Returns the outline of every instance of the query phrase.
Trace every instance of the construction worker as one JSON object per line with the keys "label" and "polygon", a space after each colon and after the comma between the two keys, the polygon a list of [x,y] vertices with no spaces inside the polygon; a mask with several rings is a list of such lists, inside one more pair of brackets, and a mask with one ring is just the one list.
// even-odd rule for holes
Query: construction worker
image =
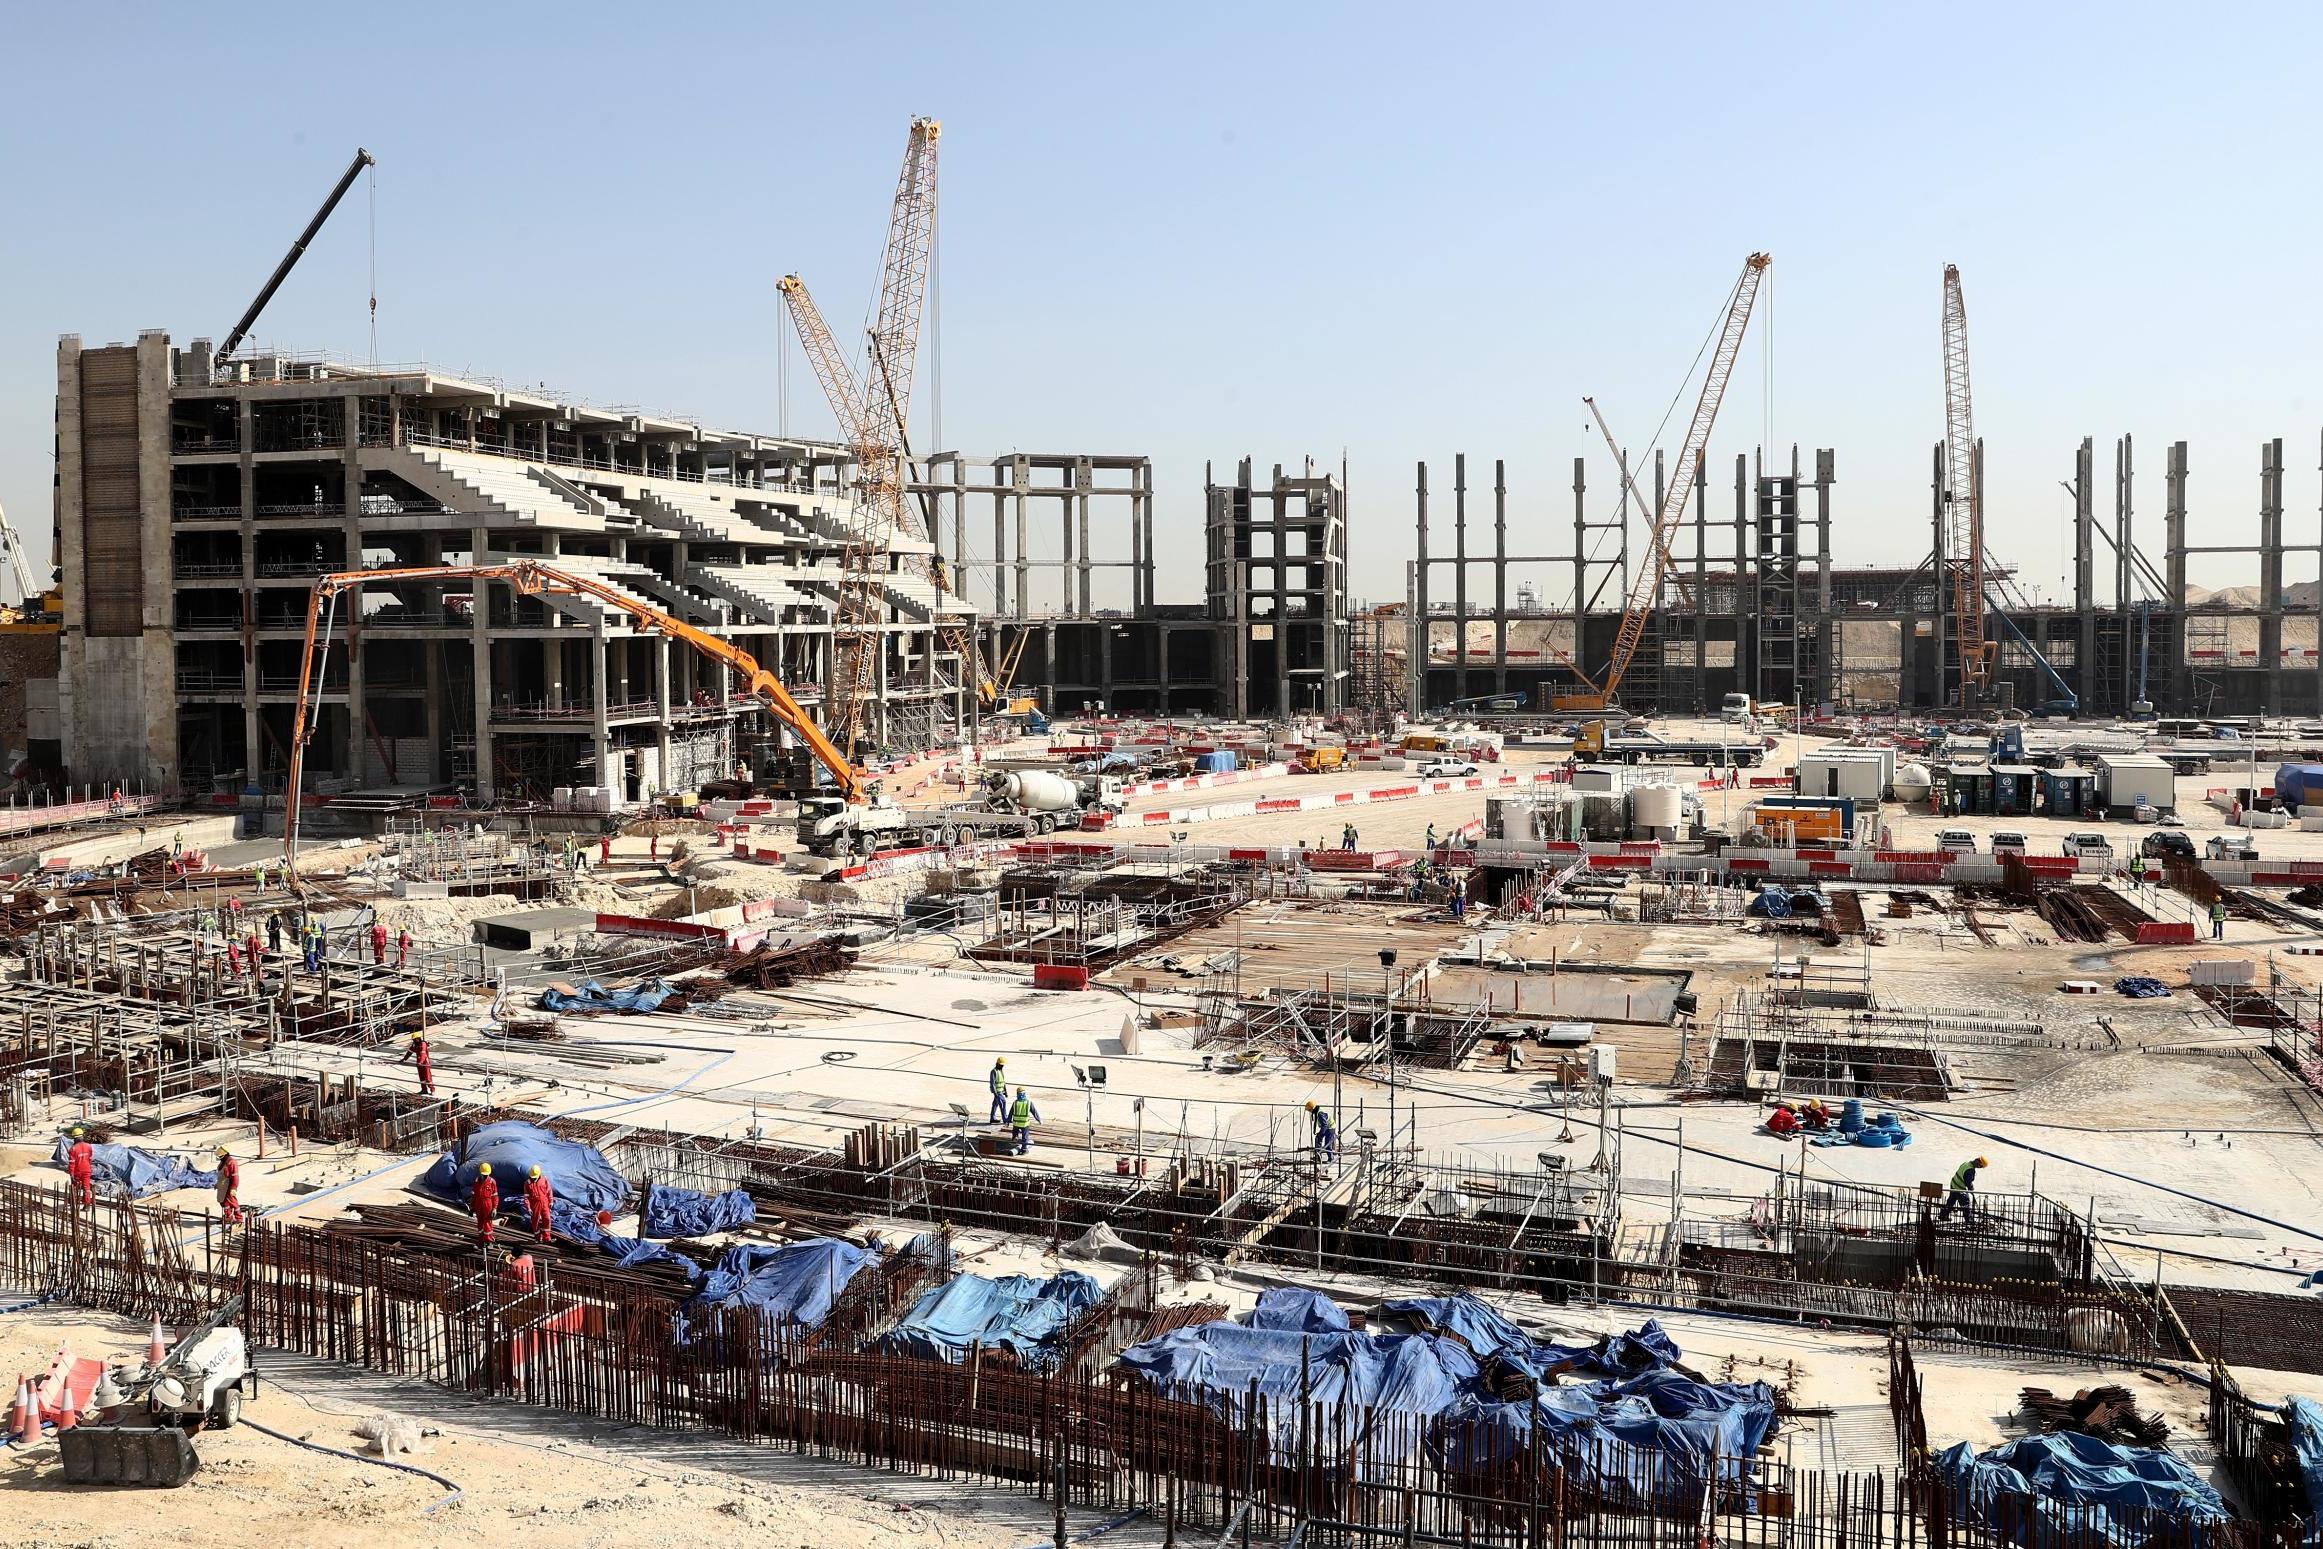
{"label": "construction worker", "polygon": [[2212,902],[2209,911],[2209,920],[2211,925],[2212,939],[2222,941],[2228,912],[2223,897]]}
{"label": "construction worker", "polygon": [[1313,1148],[1318,1158],[1323,1161],[1335,1160],[1337,1139],[1335,1128],[1328,1113],[1312,1100],[1305,1103],[1305,1109],[1313,1124]]}
{"label": "construction worker", "polygon": [[1956,1207],[1962,1210],[1964,1221],[1973,1225],[1975,1218],[1974,1195],[1978,1171],[1990,1165],[1986,1158],[1979,1156],[1962,1163],[1954,1172],[1949,1181],[1947,1198],[1938,1215],[1938,1220],[1948,1220]]}
{"label": "construction worker", "polygon": [[74,1142],[68,1151],[67,1164],[68,1179],[79,1204],[90,1207],[94,1202],[94,1152],[84,1128],[76,1126],[70,1131]]}
{"label": "construction worker", "polygon": [[1829,1106],[1820,1098],[1812,1098],[1800,1111],[1800,1118],[1804,1127],[1813,1130],[1822,1131],[1830,1129],[1833,1117]]}
{"label": "construction worker", "polygon": [[269,914],[266,923],[266,933],[269,955],[281,955],[283,930],[280,914]]}
{"label": "construction worker", "polygon": [[529,1168],[523,1194],[529,1227],[542,1244],[553,1242],[552,1218],[553,1189],[540,1166],[534,1165]]}
{"label": "construction worker", "polygon": [[2146,869],[2146,861],[2142,851],[2131,854],[2129,869],[2133,887],[2142,889],[2145,881]]}
{"label": "construction worker", "polygon": [[374,955],[374,966],[384,966],[389,935],[384,923],[375,921],[369,934]]}
{"label": "construction worker", "polygon": [[424,1032],[413,1032],[404,1060],[415,1064],[422,1095],[435,1096],[432,1074],[432,1053]]}
{"label": "construction worker", "polygon": [[988,1123],[997,1124],[1004,1121],[1008,1107],[1008,1093],[1004,1057],[996,1057],[988,1078],[991,1101]]}
{"label": "construction worker", "polygon": [[1438,842],[1437,829],[1435,823],[1430,823],[1426,830],[1424,841],[1424,849],[1431,852],[1436,848]]}
{"label": "construction worker", "polygon": [[496,1220],[500,1202],[499,1188],[493,1177],[491,1163],[481,1163],[478,1168],[477,1177],[470,1191],[469,1206],[484,1244],[488,1246],[495,1242]]}
{"label": "construction worker", "polygon": [[510,1252],[506,1255],[505,1262],[512,1288],[518,1292],[529,1292],[537,1288],[537,1268],[533,1255]]}
{"label": "construction worker", "polygon": [[1789,1138],[1798,1133],[1802,1126],[1802,1122],[1798,1114],[1787,1103],[1778,1105],[1768,1117],[1765,1127],[1769,1133],[1779,1138]]}
{"label": "construction worker", "polygon": [[1028,1088],[1020,1087],[1008,1114],[1008,1122],[1013,1132],[1015,1155],[1028,1154],[1031,1146],[1030,1125],[1040,1119],[1037,1108],[1030,1100]]}
{"label": "construction worker", "polygon": [[267,884],[267,874],[268,868],[262,860],[253,867],[253,882],[254,890],[262,892]]}
{"label": "construction worker", "polygon": [[243,973],[242,951],[240,945],[231,939],[227,939],[225,949],[229,970],[233,977],[239,979]]}
{"label": "construction worker", "polygon": [[321,972],[321,957],[324,945],[324,937],[319,922],[309,920],[302,930],[302,946],[306,971],[313,975]]}
{"label": "construction worker", "polygon": [[601,836],[599,844],[599,867],[609,866],[611,857],[612,838],[609,834]]}
{"label": "construction worker", "polygon": [[407,966],[414,943],[414,939],[409,929],[406,927],[399,930],[397,937],[397,953],[396,966],[400,969]]}
{"label": "construction worker", "polygon": [[229,1226],[240,1224],[244,1215],[239,1202],[239,1167],[228,1146],[221,1144],[216,1148],[218,1180],[216,1194],[224,1223]]}

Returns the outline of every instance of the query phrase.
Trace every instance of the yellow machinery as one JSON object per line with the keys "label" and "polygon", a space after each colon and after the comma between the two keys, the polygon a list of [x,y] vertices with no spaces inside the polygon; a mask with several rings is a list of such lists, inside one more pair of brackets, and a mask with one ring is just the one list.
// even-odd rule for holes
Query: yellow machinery
{"label": "yellow machinery", "polygon": [[1344,747],[1334,745],[1313,747],[1306,750],[1299,759],[1299,767],[1306,773],[1319,773],[1343,768],[1347,753]]}

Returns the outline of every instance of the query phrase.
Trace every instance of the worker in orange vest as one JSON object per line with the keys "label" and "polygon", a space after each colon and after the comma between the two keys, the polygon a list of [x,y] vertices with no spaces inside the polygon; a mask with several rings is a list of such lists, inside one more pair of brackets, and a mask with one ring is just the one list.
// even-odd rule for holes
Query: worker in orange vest
{"label": "worker in orange vest", "polygon": [[85,1206],[94,1205],[93,1179],[94,1161],[93,1147],[86,1138],[85,1129],[76,1126],[71,1132],[74,1143],[68,1151],[67,1168],[69,1180],[76,1194],[79,1203]]}
{"label": "worker in orange vest", "polygon": [[413,1032],[405,1059],[416,1064],[418,1078],[423,1095],[433,1096],[435,1092],[432,1075],[432,1058],[429,1044],[423,1032]]}
{"label": "worker in orange vest", "polygon": [[500,1194],[498,1186],[493,1177],[491,1163],[479,1164],[476,1180],[470,1190],[469,1205],[483,1242],[488,1246],[495,1241],[496,1220],[500,1205]]}
{"label": "worker in orange vest", "polygon": [[217,1196],[224,1223],[229,1226],[240,1224],[244,1215],[238,1199],[239,1181],[239,1165],[226,1145],[221,1144],[216,1149],[218,1164]]}
{"label": "worker in orange vest", "polygon": [[553,1242],[552,1216],[553,1190],[541,1167],[533,1165],[529,1169],[523,1193],[524,1202],[531,1230],[543,1245]]}

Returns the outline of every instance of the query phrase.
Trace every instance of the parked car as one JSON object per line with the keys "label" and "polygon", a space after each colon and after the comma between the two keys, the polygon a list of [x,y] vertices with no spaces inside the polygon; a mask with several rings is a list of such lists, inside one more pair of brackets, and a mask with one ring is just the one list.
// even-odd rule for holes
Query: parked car
{"label": "parked car", "polygon": [[2101,833],[2089,832],[2080,832],[2067,835],[2062,844],[2062,854],[2079,859],[2109,860],[2113,857],[2114,851],[2108,838]]}
{"label": "parked car", "polygon": [[2208,858],[2230,860],[2258,860],[2258,851],[2252,838],[2246,833],[2239,831],[2212,836],[2205,847]]}
{"label": "parked car", "polygon": [[1418,771],[1420,778],[1463,778],[1476,776],[1480,770],[1475,763],[1461,760],[1441,759],[1424,764]]}
{"label": "parked car", "polygon": [[1946,852],[1964,854],[1976,853],[1978,841],[1972,832],[1959,828],[1945,828],[1936,835],[1938,848]]}
{"label": "parked car", "polygon": [[2148,859],[2165,858],[2192,860],[2196,855],[2192,840],[2182,829],[2159,829],[2144,836],[2139,850]]}
{"label": "parked car", "polygon": [[1996,856],[2010,854],[2021,856],[2028,851],[2028,839],[2024,833],[2015,831],[1996,831],[1991,835],[1990,850]]}

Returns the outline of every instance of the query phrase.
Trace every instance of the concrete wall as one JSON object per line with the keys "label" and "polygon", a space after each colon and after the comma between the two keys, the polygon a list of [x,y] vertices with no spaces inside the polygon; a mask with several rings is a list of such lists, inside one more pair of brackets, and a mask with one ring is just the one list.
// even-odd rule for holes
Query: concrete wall
{"label": "concrete wall", "polygon": [[170,355],[165,334],[142,334],[136,345],[138,472],[143,578],[140,632],[91,639],[83,587],[83,525],[81,343],[75,335],[60,339],[58,363],[56,516],[65,610],[59,653],[58,713],[68,777],[75,782],[137,781],[166,786],[178,779],[170,512]]}

